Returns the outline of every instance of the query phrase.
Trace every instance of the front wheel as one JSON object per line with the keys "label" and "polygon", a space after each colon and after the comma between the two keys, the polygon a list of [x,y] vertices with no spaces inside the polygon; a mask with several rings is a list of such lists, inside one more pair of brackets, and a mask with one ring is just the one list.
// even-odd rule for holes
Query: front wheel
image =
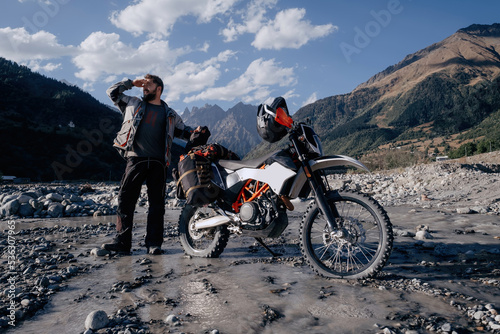
{"label": "front wheel", "polygon": [[391,253],[393,240],[392,225],[384,209],[372,198],[362,193],[351,191],[331,191],[325,194],[326,199],[333,212],[338,230],[331,231],[326,220],[321,213],[315,201],[310,204],[304,216],[300,226],[300,239],[302,252],[311,268],[319,275],[330,278],[337,278],[356,279],[370,277],[379,272],[386,263]]}
{"label": "front wheel", "polygon": [[229,236],[229,232],[226,226],[224,225],[206,229],[195,229],[194,225],[197,220],[209,218],[219,215],[211,206],[198,207],[187,205],[182,210],[179,220],[179,224],[180,242],[186,254],[197,257],[216,258],[222,253],[228,242]]}

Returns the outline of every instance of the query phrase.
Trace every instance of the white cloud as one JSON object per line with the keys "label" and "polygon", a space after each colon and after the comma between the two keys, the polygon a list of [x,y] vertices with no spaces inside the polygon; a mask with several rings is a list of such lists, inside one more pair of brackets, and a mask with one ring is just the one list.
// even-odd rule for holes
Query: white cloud
{"label": "white cloud", "polygon": [[306,105],[310,104],[318,100],[316,92],[315,92],[309,96],[307,100],[303,102],[302,107]]}
{"label": "white cloud", "polygon": [[73,62],[81,70],[75,75],[86,82],[84,87],[89,90],[93,90],[93,84],[99,80],[109,83],[115,82],[120,75],[132,78],[141,76],[147,73],[156,74],[163,78],[167,100],[176,101],[183,95],[200,91],[213,85],[220,75],[220,64],[227,61],[237,53],[228,49],[201,63],[186,61],[176,64],[178,56],[193,51],[188,48],[171,50],[167,41],[154,40],[148,40],[136,48],[121,42],[119,34],[106,34],[102,32],[94,32],[79,45],[80,54],[73,58]]}
{"label": "white cloud", "polygon": [[111,22],[117,27],[136,35],[140,35],[144,33],[149,33],[155,36],[168,36],[177,20],[183,16],[192,15],[197,17],[199,23],[205,23],[209,22],[217,15],[222,14],[230,10],[237,0],[185,0],[181,1],[173,0],[137,0],[131,5],[120,11],[113,12],[110,18]]}
{"label": "white cloud", "polygon": [[208,52],[210,45],[208,42],[205,42],[202,46],[198,48],[198,50],[206,53],[207,52]]}
{"label": "white cloud", "polygon": [[[197,92],[212,86],[219,77],[221,64],[236,56],[236,52],[229,50],[221,52],[216,56],[200,63],[188,61],[177,64],[178,57],[194,51],[188,47],[176,49],[170,49],[168,41],[153,39],[148,39],[137,47],[122,42],[119,35],[115,33],[93,32],[77,46],[65,46],[58,43],[55,36],[45,31],[40,31],[32,35],[23,28],[1,28],[0,33],[0,56],[26,65],[35,71],[53,71],[61,68],[62,64],[47,60],[60,58],[64,56],[72,57],[72,62],[78,69],[74,76],[84,81],[83,89],[93,90],[93,85],[98,81],[108,83],[115,82],[119,77],[128,76],[141,76],[147,73],[155,73],[166,79],[166,89],[169,99],[179,99],[181,95]],[[205,53],[210,45],[206,43],[197,51]]]}
{"label": "white cloud", "polygon": [[265,15],[268,9],[276,5],[277,0],[255,0],[250,3],[247,7],[248,8],[240,13],[243,19],[243,24],[236,24],[233,19],[230,20],[226,28],[221,31],[221,33],[224,37],[224,42],[231,42],[236,40],[238,36],[247,33],[257,33],[261,28],[266,20]]}
{"label": "white cloud", "polygon": [[241,76],[229,82],[226,86],[209,88],[199,94],[185,98],[183,102],[187,103],[198,100],[206,100],[206,99],[231,101],[237,99],[241,99],[244,103],[264,101],[272,93],[271,86],[277,85],[283,87],[292,86],[296,84],[293,68],[283,68],[274,59],[266,60],[261,58],[252,62]]}
{"label": "white cloud", "polygon": [[40,72],[40,71],[49,72],[53,71],[62,67],[62,64],[58,63],[59,64],[50,63],[44,64],[43,66],[39,60],[31,60],[25,65],[28,66],[31,70],[35,71]]}
{"label": "white cloud", "polygon": [[114,33],[108,34],[101,32],[94,32],[85,39],[79,46],[79,54],[73,58],[73,63],[81,70],[74,75],[88,82],[94,82],[100,79],[102,75],[143,75],[149,72],[158,73],[164,72],[168,67],[173,66],[177,57],[190,51],[188,48],[170,50],[168,41],[154,40],[148,40],[143,42],[137,49],[120,41],[120,36]]}
{"label": "white cloud", "polygon": [[301,96],[300,95],[295,93],[295,90],[290,90],[281,95],[286,99],[289,99],[297,97]]}
{"label": "white cloud", "polygon": [[337,30],[337,27],[330,24],[313,26],[309,21],[303,20],[306,12],[305,9],[293,8],[279,12],[276,16],[274,20],[272,20],[268,26],[263,27],[258,31],[251,45],[258,49],[273,49],[278,50],[284,48],[299,48],[307,43],[311,40],[325,36]]}
{"label": "white cloud", "polygon": [[227,50],[218,55],[202,63],[198,64],[190,61],[186,61],[174,67],[171,74],[166,76],[164,80],[166,88],[167,100],[178,100],[181,95],[193,93],[207,88],[213,86],[215,82],[220,76],[220,63],[226,62],[235,55],[235,52]]}
{"label": "white cloud", "polygon": [[240,14],[243,22],[239,24],[231,18],[226,28],[221,31],[225,42],[231,42],[236,40],[238,36],[247,33],[255,34],[255,38],[251,45],[260,50],[265,49],[300,48],[311,40],[326,36],[338,29],[337,27],[331,24],[319,25],[312,25],[310,21],[304,20],[306,12],[304,8],[292,8],[281,11],[277,13],[274,19],[270,19],[266,17],[267,11],[276,5],[277,0],[255,0],[249,4],[246,11]]}
{"label": "white cloud", "polygon": [[[237,52],[230,50],[223,51],[213,57],[219,44],[210,40],[189,47],[187,40],[184,47],[172,49],[165,37],[169,35],[176,22],[184,16],[193,16],[201,23],[217,19],[231,11],[238,0],[133,0],[128,7],[111,15],[110,19],[113,24],[137,36],[143,34],[142,38],[130,38],[131,43],[117,33],[93,32],[78,45],[63,45],[58,42],[56,35],[42,30],[32,34],[24,28],[0,28],[0,56],[28,66],[35,71],[49,72],[69,67],[63,58],[70,59],[75,66],[75,77],[83,80],[83,88],[93,90],[93,85],[114,83],[124,77],[135,78],[151,72],[164,78],[166,100],[190,102],[201,100],[240,100],[246,103],[259,103],[273,94],[281,95],[286,98],[298,97],[292,88],[298,81],[293,67],[285,67],[274,59],[259,58],[249,64],[246,70],[237,62],[230,67],[222,65],[237,57]],[[255,34],[254,47],[260,49],[298,48],[311,40],[328,35],[337,28],[330,24],[315,26],[305,19],[305,10],[296,8],[289,9],[271,14],[267,13],[276,6],[278,0],[254,0],[247,5],[243,2],[243,9],[239,12],[240,24],[231,19],[229,25],[220,32],[226,41],[233,41],[243,34]],[[192,53],[198,53],[192,57],[181,57]],[[237,79],[231,73],[241,74]],[[223,83],[219,83],[223,74],[225,79]],[[244,49],[241,54],[247,54]]]}
{"label": "white cloud", "polygon": [[42,60],[51,59],[74,54],[76,50],[73,46],[65,46],[58,43],[56,36],[48,32],[42,30],[30,35],[25,28],[8,28],[0,28],[0,56],[20,63],[31,60]]}

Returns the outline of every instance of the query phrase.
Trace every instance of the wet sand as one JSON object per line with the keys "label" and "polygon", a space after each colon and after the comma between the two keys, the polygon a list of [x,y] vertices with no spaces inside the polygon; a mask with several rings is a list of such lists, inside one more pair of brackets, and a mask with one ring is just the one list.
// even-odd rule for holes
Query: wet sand
{"label": "wet sand", "polygon": [[[115,327],[100,330],[95,333],[141,332],[146,333],[312,333],[385,333],[422,333],[433,332],[486,333],[486,327],[468,317],[475,305],[493,304],[500,311],[500,239],[500,220],[497,215],[461,215],[437,209],[423,209],[403,206],[386,208],[396,233],[393,251],[389,263],[377,278],[357,281],[329,280],[316,276],[302,260],[298,242],[298,227],[307,203],[297,203],[295,211],[290,213],[290,224],[282,237],[268,241],[271,249],[283,255],[275,259],[250,237],[231,237],[228,246],[219,259],[190,258],[184,255],[176,234],[176,222],[181,210],[167,210],[164,255],[147,255],[143,246],[146,214],[142,211],[136,214],[132,256],[97,257],[90,254],[90,250],[111,239],[113,234],[105,229],[91,237],[81,238],[78,231],[46,234],[45,238],[54,242],[53,253],[67,248],[77,259],[72,263],[80,268],[79,273],[65,280],[39,311],[7,329],[6,333],[83,333],[86,316],[94,310],[103,310],[117,323]],[[51,219],[17,223],[16,229],[36,232],[36,227],[98,225],[116,221],[114,215],[95,218],[77,218]],[[420,225],[427,225],[432,239],[420,241],[406,235]],[[168,315],[175,315],[178,321],[167,321]]]}

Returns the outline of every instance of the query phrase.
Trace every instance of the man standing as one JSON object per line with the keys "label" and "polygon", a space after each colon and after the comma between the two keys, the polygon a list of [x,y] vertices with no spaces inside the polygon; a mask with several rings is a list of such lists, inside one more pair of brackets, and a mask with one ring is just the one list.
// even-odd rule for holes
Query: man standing
{"label": "man standing", "polygon": [[[161,246],[163,241],[164,226],[163,222],[165,210],[164,205],[166,174],[170,159],[170,150],[174,136],[187,140],[195,132],[204,134],[199,137],[200,142],[189,144],[194,145],[205,144],[210,134],[206,127],[193,130],[185,125],[179,115],[160,98],[164,87],[162,80],[158,76],[147,74],[143,79],[127,80],[119,82],[111,86],[107,91],[108,96],[123,114],[123,121],[122,126],[115,139],[114,146],[127,161],[118,196],[117,223],[117,234],[112,243],[102,244],[103,249],[123,253],[130,253],[132,238],[133,216],[143,183],[146,182],[149,206],[145,243],[148,254],[162,254]],[[122,93],[135,86],[143,89],[143,99],[128,96]]]}

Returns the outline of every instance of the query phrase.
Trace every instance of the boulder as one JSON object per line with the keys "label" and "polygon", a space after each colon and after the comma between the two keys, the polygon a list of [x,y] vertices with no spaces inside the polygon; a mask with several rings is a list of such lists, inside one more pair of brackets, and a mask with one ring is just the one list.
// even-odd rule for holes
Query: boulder
{"label": "boulder", "polygon": [[2,201],[1,204],[2,206],[11,201],[17,199],[18,195],[10,194],[11,195],[6,195],[2,197]]}
{"label": "boulder", "polygon": [[108,316],[107,315],[105,311],[100,310],[96,310],[96,311],[91,312],[87,317],[85,321],[85,327],[86,329],[97,330],[105,327],[109,322]]}
{"label": "boulder", "polygon": [[29,202],[29,203],[33,208],[36,212],[37,211],[43,210],[43,203],[35,199],[31,199]]}
{"label": "boulder", "polygon": [[63,215],[63,211],[64,207],[62,204],[58,203],[53,203],[51,204],[50,204],[47,210],[47,213],[52,217],[57,218],[55,217],[60,217]]}
{"label": "boulder", "polygon": [[464,208],[457,208],[456,211],[458,214],[470,214],[474,212],[469,208],[467,207],[462,207]]}
{"label": "boulder", "polygon": [[16,199],[14,199],[4,204],[0,209],[0,216],[7,216],[14,215],[18,212],[20,205],[19,201]]}
{"label": "boulder", "polygon": [[65,207],[65,213],[67,214],[71,214],[77,211],[78,211],[79,207],[78,205],[74,204],[70,204]]}
{"label": "boulder", "polygon": [[63,196],[58,193],[50,193],[46,195],[46,199],[50,200],[54,202],[62,202],[63,200]]}
{"label": "boulder", "polygon": [[68,200],[72,202],[72,203],[79,202],[83,202],[83,198],[79,196],[72,194],[70,196],[69,194]]}
{"label": "boulder", "polygon": [[22,203],[19,208],[18,213],[21,217],[25,217],[32,216],[35,210],[34,209],[29,203]]}
{"label": "boulder", "polygon": [[99,257],[108,255],[111,253],[108,250],[100,248],[93,248],[90,253],[91,255]]}
{"label": "boulder", "polygon": [[33,197],[26,195],[22,194],[17,197],[17,199],[21,205],[22,204],[29,203],[30,200],[34,198]]}
{"label": "boulder", "polygon": [[417,232],[416,233],[414,238],[417,240],[420,240],[433,239],[432,235],[426,230],[421,230]]}

